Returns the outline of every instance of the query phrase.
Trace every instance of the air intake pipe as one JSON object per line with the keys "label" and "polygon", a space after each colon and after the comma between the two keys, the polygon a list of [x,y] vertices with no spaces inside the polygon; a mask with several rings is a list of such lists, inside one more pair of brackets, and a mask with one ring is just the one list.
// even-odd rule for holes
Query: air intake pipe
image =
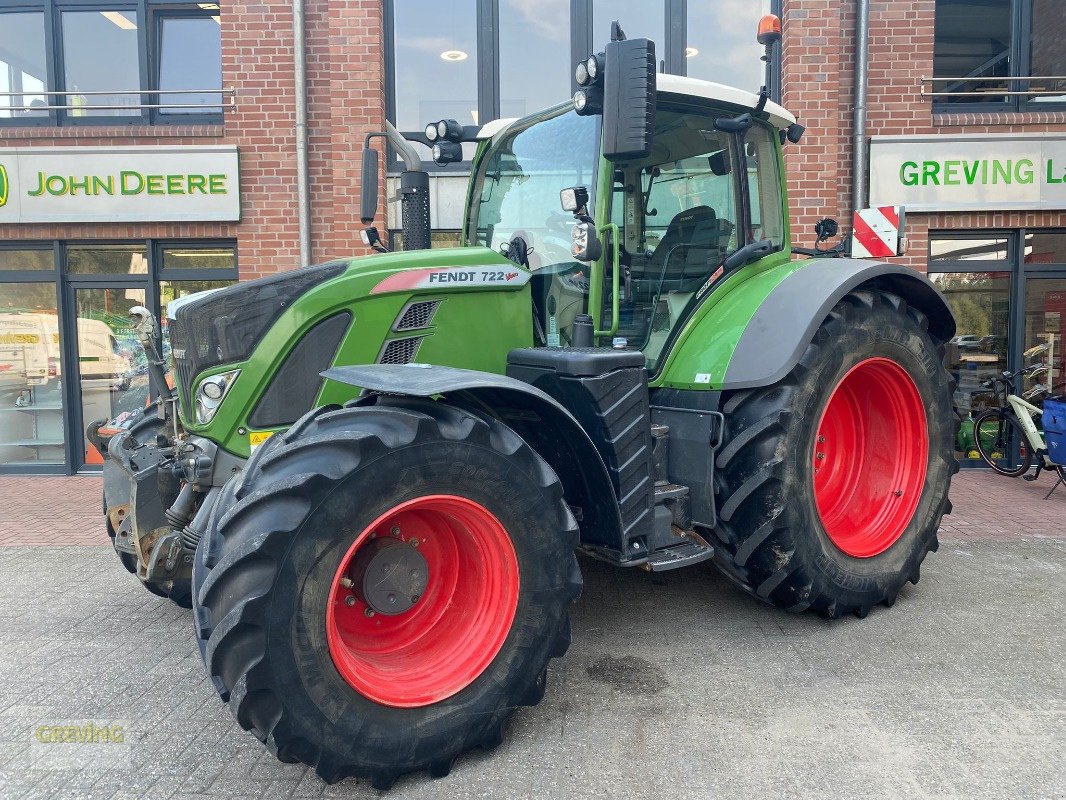
{"label": "air intake pipe", "polygon": [[377,152],[370,147],[371,140],[376,137],[386,138],[404,162],[404,169],[400,177],[401,224],[404,250],[421,250],[430,248],[430,220],[429,175],[423,170],[420,156],[407,140],[386,119],[384,132],[367,134],[362,163],[361,220],[364,225],[371,226],[376,215],[378,198],[378,163]]}

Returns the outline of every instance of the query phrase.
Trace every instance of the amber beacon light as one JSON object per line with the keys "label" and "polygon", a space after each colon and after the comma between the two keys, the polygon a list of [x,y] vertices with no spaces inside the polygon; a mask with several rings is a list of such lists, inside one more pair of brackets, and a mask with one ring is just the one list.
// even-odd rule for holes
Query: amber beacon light
{"label": "amber beacon light", "polygon": [[782,26],[780,18],[773,14],[766,14],[759,21],[757,31],[757,39],[758,43],[765,46],[773,44],[781,40],[782,32]]}

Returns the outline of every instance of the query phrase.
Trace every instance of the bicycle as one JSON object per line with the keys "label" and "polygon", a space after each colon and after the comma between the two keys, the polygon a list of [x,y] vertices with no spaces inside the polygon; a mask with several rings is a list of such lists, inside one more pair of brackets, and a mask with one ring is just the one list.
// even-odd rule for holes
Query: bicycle
{"label": "bicycle", "polygon": [[[1004,371],[1001,376],[985,380],[980,386],[990,390],[1001,401],[998,406],[981,412],[973,421],[974,446],[982,460],[997,473],[1009,477],[1024,476],[1024,480],[1035,481],[1044,469],[1057,472],[1060,481],[1066,482],[1066,466],[1051,462],[1042,431],[1038,428],[1034,419],[1042,414],[1042,409],[1028,401],[1050,391],[1048,387],[1040,383],[1020,396],[1016,393],[1015,378],[1036,376],[1048,368],[1042,364],[1036,364],[1014,372]],[[1005,465],[1004,460],[1010,458],[1016,444],[1020,460],[1015,468]],[[1026,350],[1025,357],[1029,358],[1047,351],[1046,344]],[[1034,457],[1038,459],[1036,472],[1031,476],[1026,474],[1031,468]]]}

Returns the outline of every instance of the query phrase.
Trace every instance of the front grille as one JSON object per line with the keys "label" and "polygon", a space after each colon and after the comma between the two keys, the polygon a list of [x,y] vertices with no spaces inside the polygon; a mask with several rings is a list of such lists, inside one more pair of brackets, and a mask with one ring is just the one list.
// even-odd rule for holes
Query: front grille
{"label": "front grille", "polygon": [[441,301],[426,301],[410,302],[402,311],[398,320],[394,325],[393,330],[398,332],[422,329],[429,327]]}
{"label": "front grille", "polygon": [[169,320],[168,328],[171,345],[171,353],[174,365],[175,386],[179,394],[179,399],[184,410],[188,415],[192,413],[191,396],[192,383],[196,373],[193,361],[188,356],[190,345],[183,325],[176,320]]}
{"label": "front grille", "polygon": [[424,336],[416,336],[399,339],[395,339],[387,342],[380,353],[376,363],[384,364],[404,364],[413,362]]}

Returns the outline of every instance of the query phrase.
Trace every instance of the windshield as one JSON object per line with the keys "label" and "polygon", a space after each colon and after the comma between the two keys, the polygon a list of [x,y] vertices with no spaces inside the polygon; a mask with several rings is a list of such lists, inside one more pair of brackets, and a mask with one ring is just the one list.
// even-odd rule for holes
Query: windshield
{"label": "windshield", "polygon": [[475,179],[468,240],[473,244],[488,246],[496,250],[520,235],[530,248],[529,265],[532,270],[556,272],[583,269],[570,255],[571,235],[574,217],[560,207],[559,191],[572,186],[586,186],[590,195],[589,207],[593,208],[599,148],[600,117],[580,116],[571,110],[556,109],[543,116],[517,124],[523,127],[506,132],[481,161]]}

